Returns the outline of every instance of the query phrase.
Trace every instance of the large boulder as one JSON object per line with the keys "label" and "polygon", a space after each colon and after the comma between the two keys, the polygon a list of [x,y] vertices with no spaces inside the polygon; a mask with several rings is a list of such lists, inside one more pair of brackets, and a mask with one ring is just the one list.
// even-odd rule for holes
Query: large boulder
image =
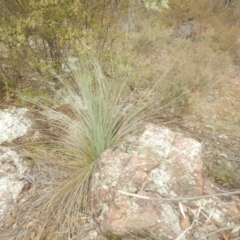
{"label": "large boulder", "polygon": [[[204,184],[202,170],[201,152],[202,150],[201,144],[193,139],[186,137],[163,126],[158,126],[147,123],[142,133],[132,137],[119,149],[105,151],[99,160],[98,166],[93,176],[89,194],[89,203],[92,207],[92,213],[100,228],[101,234],[105,236],[114,235],[122,237],[129,234],[139,235],[143,234],[156,236],[160,239],[175,239],[191,226],[194,230],[182,235],[181,239],[200,239],[209,232],[214,231],[220,226],[231,226],[238,222],[240,213],[237,207],[237,203],[230,199],[227,203],[218,197],[204,199],[204,198],[188,201],[181,199],[177,201],[165,198],[192,197],[207,194],[212,194],[216,192],[212,183],[206,182],[206,187]],[[201,223],[201,227],[197,225],[196,219]],[[215,237],[219,237],[217,232]],[[207,225],[206,229],[202,226]],[[204,223],[208,220],[208,224]]]}

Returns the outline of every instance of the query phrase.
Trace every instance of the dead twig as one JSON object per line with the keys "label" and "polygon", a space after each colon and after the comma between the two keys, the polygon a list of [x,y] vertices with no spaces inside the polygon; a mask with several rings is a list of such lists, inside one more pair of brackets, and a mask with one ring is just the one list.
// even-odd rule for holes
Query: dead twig
{"label": "dead twig", "polygon": [[120,190],[118,192],[129,196],[136,197],[144,199],[152,200],[163,201],[187,201],[196,200],[204,198],[209,198],[219,196],[225,196],[237,194],[240,194],[240,191],[228,192],[222,193],[218,193],[209,195],[205,195],[192,197],[177,197],[172,198],[156,197],[143,196],[138,194],[134,194]]}

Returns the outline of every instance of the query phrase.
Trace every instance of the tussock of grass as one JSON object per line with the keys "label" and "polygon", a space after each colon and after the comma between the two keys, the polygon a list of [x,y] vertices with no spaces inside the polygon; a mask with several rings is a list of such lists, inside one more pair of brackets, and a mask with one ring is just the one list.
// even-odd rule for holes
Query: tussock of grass
{"label": "tussock of grass", "polygon": [[[118,83],[114,79],[109,80],[104,76],[100,67],[96,62],[91,62],[84,65],[71,67],[71,76],[62,78],[60,80],[63,87],[58,100],[62,106],[66,106],[68,111],[64,112],[52,104],[51,108],[49,104],[38,104],[43,110],[41,113],[48,122],[49,130],[54,137],[48,141],[51,143],[45,149],[47,153],[39,156],[33,155],[36,162],[36,166],[45,166],[49,176],[54,167],[59,170],[59,178],[55,185],[47,187],[47,192],[41,191],[35,194],[31,200],[31,207],[27,210],[29,206],[28,200],[23,207],[19,210],[21,217],[16,220],[18,227],[8,235],[15,234],[17,239],[22,239],[27,238],[29,232],[35,232],[38,239],[64,239],[63,236],[69,238],[74,235],[79,237],[78,218],[79,214],[87,211],[92,207],[87,205],[87,195],[89,183],[92,174],[96,166],[98,159],[106,149],[112,148],[120,145],[127,135],[137,130],[144,122],[157,116],[161,113],[160,108],[153,111],[150,107],[151,101],[147,102],[139,97],[132,102],[130,97],[125,96],[126,82]],[[19,230],[24,226],[29,226],[28,231]],[[36,232],[36,225],[33,219],[37,219],[37,224],[39,227]],[[57,173],[54,171],[53,176]]]}

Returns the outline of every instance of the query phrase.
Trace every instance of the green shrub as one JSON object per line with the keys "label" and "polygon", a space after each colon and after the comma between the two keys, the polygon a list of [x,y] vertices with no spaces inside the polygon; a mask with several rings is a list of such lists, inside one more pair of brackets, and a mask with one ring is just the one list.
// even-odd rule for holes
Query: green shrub
{"label": "green shrub", "polygon": [[[102,51],[105,47],[106,40],[109,34],[114,34],[109,29],[116,24],[120,16],[126,13],[131,6],[130,2],[124,0],[118,1],[109,1],[105,0],[97,1],[59,0],[47,0],[43,1],[29,0],[21,0],[17,1],[13,0],[2,0],[0,3],[1,12],[0,17],[0,54],[1,52],[0,65],[5,64],[10,71],[3,73],[8,81],[11,70],[17,71],[23,76],[28,75],[30,70],[37,71],[43,78],[53,80],[52,71],[53,67],[59,74],[66,59],[66,52],[80,50],[75,48],[77,44],[83,47],[94,46],[98,52]],[[17,85],[17,80],[15,79]]]}

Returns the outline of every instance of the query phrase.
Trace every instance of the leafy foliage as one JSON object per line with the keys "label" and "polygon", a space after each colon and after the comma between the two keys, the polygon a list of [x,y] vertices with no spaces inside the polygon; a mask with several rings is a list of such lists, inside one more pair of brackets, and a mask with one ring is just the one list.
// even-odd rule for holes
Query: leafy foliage
{"label": "leafy foliage", "polygon": [[142,0],[142,1],[147,9],[156,10],[154,11],[159,11],[160,9],[158,5],[159,5],[164,8],[168,8],[168,0]]}
{"label": "leafy foliage", "polygon": [[1,71],[3,76],[7,76],[2,81],[7,82],[12,70],[18,72],[18,75],[22,75],[31,69],[38,72],[47,78],[53,78],[50,69],[54,68],[60,73],[62,64],[65,60],[65,53],[70,50],[74,51],[76,45],[83,46],[94,44],[99,52],[104,48],[104,43],[108,34],[109,27],[114,25],[118,20],[120,15],[125,13],[132,4],[126,0],[116,1],[111,1],[103,0],[99,1],[57,0],[47,0],[43,1],[29,0],[21,0],[17,1],[13,0],[2,0],[0,3],[1,12],[0,17],[0,47],[1,57],[0,62],[2,66]]}

